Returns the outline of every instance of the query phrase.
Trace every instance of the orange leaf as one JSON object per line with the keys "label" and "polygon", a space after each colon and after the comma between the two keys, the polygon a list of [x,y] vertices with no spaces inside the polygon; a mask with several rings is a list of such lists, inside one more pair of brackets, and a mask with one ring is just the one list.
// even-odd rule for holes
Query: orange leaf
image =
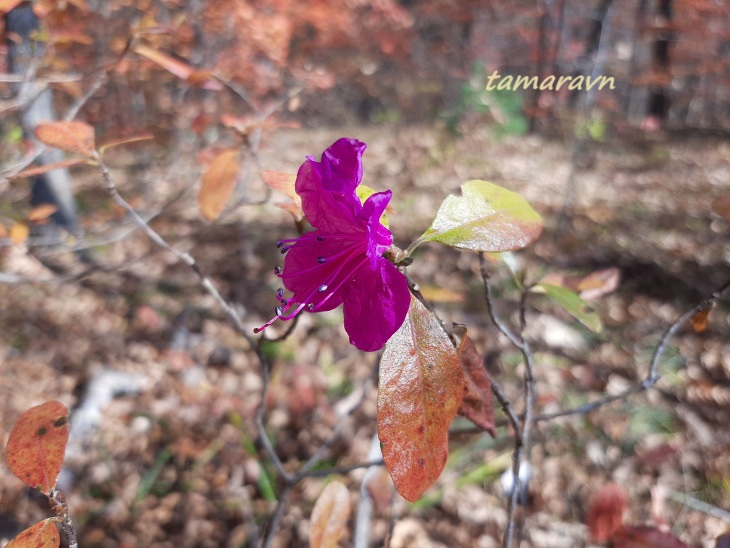
{"label": "orange leaf", "polygon": [[466,417],[479,427],[489,432],[492,436],[496,436],[492,398],[491,383],[485,369],[483,359],[470,337],[465,332],[457,349],[464,375],[465,386],[463,400],[458,412],[459,415]]}
{"label": "orange leaf", "polygon": [[609,538],[614,548],[689,548],[689,546],[670,533],[664,532],[654,527],[623,527],[616,531],[616,533]]}
{"label": "orange leaf", "polygon": [[9,233],[10,240],[15,244],[20,244],[24,242],[28,237],[30,232],[28,226],[23,223],[17,223],[11,226]]}
{"label": "orange leaf", "polygon": [[14,179],[27,177],[31,177],[52,171],[52,170],[69,167],[74,165],[78,165],[87,162],[87,158],[83,157],[73,157],[75,158],[70,158],[57,162],[23,170],[9,178]]}
{"label": "orange leaf", "polygon": [[27,217],[27,221],[36,222],[45,220],[57,211],[57,206],[50,204],[41,204],[30,211]]}
{"label": "orange leaf", "polygon": [[236,182],[239,168],[238,163],[239,150],[235,149],[226,149],[219,153],[212,161],[203,177],[202,184],[198,197],[199,207],[204,218],[209,221],[214,221],[219,217],[232,193]]}
{"label": "orange leaf", "polygon": [[708,307],[695,313],[690,319],[690,322],[693,328],[696,333],[701,333],[705,331],[708,325],[709,315],[712,307]]}
{"label": "orange leaf", "polygon": [[403,324],[386,344],[381,360],[377,408],[378,430],[384,461],[398,491],[408,501],[415,501],[433,484],[443,470],[448,454],[448,428],[462,401],[464,386],[464,377],[456,350],[442,328],[438,319],[412,296],[409,312]]}
{"label": "orange leaf", "polygon": [[315,548],[336,548],[340,539],[344,534],[350,510],[349,490],[340,482],[335,480],[327,484],[317,500],[312,511],[310,530],[310,547]]}
{"label": "orange leaf", "polygon": [[626,507],[626,498],[623,489],[615,483],[609,483],[600,489],[600,490],[595,496],[586,518],[586,524],[590,531],[592,539],[596,541],[603,541],[609,539],[617,531],[622,527],[622,519],[623,513]]}
{"label": "orange leaf", "polygon": [[18,535],[6,545],[6,548],[58,548],[60,545],[60,536],[53,518],[47,518],[26,529]]}
{"label": "orange leaf", "polygon": [[95,148],[94,133],[93,127],[81,121],[59,121],[40,124],[35,128],[35,133],[39,140],[45,144],[68,152],[81,154],[85,156],[91,156]]}
{"label": "orange leaf", "polygon": [[203,81],[199,81],[203,73],[186,63],[143,44],[138,44],[133,49],[135,52],[145,57],[182,80],[188,81],[193,85],[200,85],[206,89],[217,90],[223,89],[222,84],[216,80],[206,77]]}
{"label": "orange leaf", "polygon": [[6,450],[6,457],[9,468],[21,481],[34,488],[38,488],[47,495],[55,486],[63,461],[69,434],[69,411],[60,401],[50,401],[31,408],[20,417],[11,431]]}

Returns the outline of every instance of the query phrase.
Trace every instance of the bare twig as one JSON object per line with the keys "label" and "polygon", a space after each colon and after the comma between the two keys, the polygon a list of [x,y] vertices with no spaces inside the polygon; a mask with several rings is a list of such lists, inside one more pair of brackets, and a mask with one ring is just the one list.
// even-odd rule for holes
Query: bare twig
{"label": "bare twig", "polygon": [[620,393],[569,409],[534,417],[534,421],[545,421],[560,417],[578,414],[587,414],[600,407],[613,402],[627,399],[634,394],[647,390],[653,387],[661,377],[659,370],[660,365],[668,344],[682,326],[696,314],[709,309],[718,300],[725,298],[725,294],[730,288],[730,280],[728,280],[708,297],[692,306],[679,316],[663,333],[653,352],[649,365],[646,377],[639,383],[628,388]]}
{"label": "bare twig", "polygon": [[[512,473],[514,482],[508,504],[508,520],[503,543],[506,548],[511,548],[513,544],[513,539],[516,526],[516,511],[518,499],[523,490],[521,483],[520,475],[523,459],[529,464],[530,438],[536,397],[533,372],[534,368],[534,359],[532,350],[527,340],[521,335],[516,335],[502,319],[496,313],[487,265],[484,255],[480,253],[480,269],[485,291],[485,298],[490,319],[502,334],[522,353],[524,365],[524,402],[525,410],[521,426],[517,424],[516,417],[507,414],[515,429],[515,445],[513,454]],[[525,290],[520,298],[520,322],[522,332],[525,326],[524,322]],[[507,401],[503,394],[498,395],[493,386],[493,392],[504,408]]]}

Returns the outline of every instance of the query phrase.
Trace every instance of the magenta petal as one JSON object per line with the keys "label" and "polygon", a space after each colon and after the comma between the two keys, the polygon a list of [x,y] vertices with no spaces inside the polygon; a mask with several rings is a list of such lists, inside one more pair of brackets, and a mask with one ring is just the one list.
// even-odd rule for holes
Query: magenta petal
{"label": "magenta petal", "polygon": [[380,219],[392,197],[392,193],[389,189],[388,191],[372,194],[365,202],[359,217],[366,222],[368,234],[368,242],[367,253],[370,260],[371,266],[374,270],[377,266],[376,260],[392,246],[392,236],[390,231],[380,223]]}
{"label": "magenta petal", "polygon": [[356,188],[362,180],[362,156],[366,148],[366,144],[356,139],[341,138],[323,152],[321,163],[321,170],[323,183],[322,188],[326,191],[350,194],[354,193]]}
{"label": "magenta petal", "polygon": [[350,286],[344,296],[344,326],[350,338],[350,343],[359,349],[365,351],[378,351],[402,324],[407,314],[411,302],[406,278],[397,268],[381,257],[377,268],[374,272],[367,263],[358,273],[356,282]]}
{"label": "magenta petal", "polygon": [[[330,157],[326,166],[309,157],[299,169],[295,185],[295,190],[302,200],[302,209],[307,219],[312,226],[330,233],[345,232],[352,232],[355,218],[362,208],[360,201],[355,192],[357,184],[354,179],[348,185],[342,178],[335,186],[327,180],[327,173],[332,171],[334,158]],[[326,190],[324,186],[345,189],[342,191]],[[359,173],[350,173],[354,177]],[[339,170],[345,172],[349,170]]]}

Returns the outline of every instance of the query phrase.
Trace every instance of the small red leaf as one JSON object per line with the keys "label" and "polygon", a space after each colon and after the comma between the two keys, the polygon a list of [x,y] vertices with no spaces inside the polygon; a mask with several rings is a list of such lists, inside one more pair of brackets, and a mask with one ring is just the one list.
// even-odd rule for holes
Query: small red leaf
{"label": "small red leaf", "polygon": [[94,130],[92,126],[80,121],[60,121],[40,124],[36,128],[35,133],[38,139],[45,144],[62,150],[66,152],[78,153],[88,157],[92,155],[95,147]]}
{"label": "small red leaf", "polygon": [[226,149],[219,153],[212,161],[203,177],[202,184],[198,197],[199,206],[202,214],[207,221],[214,221],[219,217],[232,193],[237,179],[239,166],[238,161],[239,151],[235,149]]}
{"label": "small red leaf", "polygon": [[620,279],[620,270],[615,267],[609,268],[593,272],[580,280],[577,285],[577,289],[581,297],[585,300],[594,300],[612,292],[617,289]]}
{"label": "small red leaf", "polygon": [[5,548],[58,548],[60,545],[60,536],[57,528],[52,518],[48,518],[39,522],[23,531],[7,544]]}
{"label": "small red leaf", "polygon": [[7,462],[10,469],[21,481],[34,488],[38,488],[47,495],[55,486],[63,461],[69,433],[69,412],[65,405],[58,401],[50,401],[27,410],[19,419],[10,434],[6,451]]}
{"label": "small red leaf", "polygon": [[438,319],[412,296],[409,312],[403,324],[387,343],[381,359],[378,396],[378,432],[385,464],[400,494],[408,501],[415,501],[433,484],[442,471],[448,457],[448,428],[462,401],[464,386],[464,377],[458,355],[450,340],[443,330]]}
{"label": "small red leaf", "polygon": [[465,386],[463,400],[458,414],[471,420],[475,424],[489,433],[494,437],[496,433],[494,425],[494,418],[492,398],[491,383],[485,369],[482,357],[471,339],[465,331],[457,350],[464,374]]}
{"label": "small red leaf", "polygon": [[622,519],[623,513],[626,507],[626,498],[623,489],[614,483],[611,483],[604,486],[595,496],[586,518],[586,524],[590,531],[592,539],[596,541],[603,541],[609,539],[618,530],[622,527]]}
{"label": "small red leaf", "polygon": [[616,548],[689,548],[689,546],[670,533],[662,531],[654,527],[624,527],[617,530],[610,538],[612,545]]}
{"label": "small red leaf", "polygon": [[349,490],[339,481],[331,481],[324,489],[317,500],[312,512],[310,530],[310,547],[315,548],[336,548],[340,539],[344,534],[350,512]]}

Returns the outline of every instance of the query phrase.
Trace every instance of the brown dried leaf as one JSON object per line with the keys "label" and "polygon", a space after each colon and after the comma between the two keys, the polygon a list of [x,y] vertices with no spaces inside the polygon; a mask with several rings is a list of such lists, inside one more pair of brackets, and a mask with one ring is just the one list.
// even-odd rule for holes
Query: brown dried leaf
{"label": "brown dried leaf", "polygon": [[448,457],[448,428],[462,401],[464,386],[464,377],[458,355],[450,340],[443,330],[438,319],[412,296],[409,312],[403,324],[386,344],[381,360],[377,406],[378,430],[384,462],[400,494],[408,501],[414,502],[434,483],[442,471]]}
{"label": "brown dried leaf", "polygon": [[52,204],[41,204],[30,211],[27,217],[27,221],[35,222],[42,221],[47,219],[57,211],[57,207]]}
{"label": "brown dried leaf", "polygon": [[69,412],[65,405],[58,401],[50,401],[31,408],[20,417],[11,431],[6,450],[6,457],[9,468],[21,481],[34,488],[38,488],[47,495],[55,486],[63,461],[69,433]]}
{"label": "brown dried leaf", "polygon": [[711,204],[711,207],[713,211],[725,219],[730,221],[730,195],[722,195],[714,198]]}
{"label": "brown dried leaf", "polygon": [[618,484],[610,483],[600,489],[600,491],[596,494],[590,507],[586,519],[586,525],[588,526],[592,539],[596,541],[605,541],[612,537],[612,535],[622,527],[622,521],[623,513],[626,507],[626,498],[623,490]]}
{"label": "brown dried leaf", "polygon": [[212,90],[222,90],[223,86],[219,81],[211,77],[210,73],[196,69],[188,64],[173,57],[143,44],[137,44],[133,49],[133,51],[145,57],[179,78],[193,85]]}
{"label": "brown dried leaf", "polygon": [[35,132],[38,139],[45,144],[62,150],[66,152],[82,154],[87,157],[91,156],[95,148],[94,130],[92,126],[80,121],[59,121],[40,124],[36,127]]}
{"label": "brown dried leaf", "polygon": [[238,162],[239,151],[235,149],[226,149],[219,153],[212,161],[203,177],[202,184],[198,197],[199,207],[204,218],[209,221],[214,221],[219,217],[232,193],[237,179],[239,167]]}
{"label": "brown dried leaf", "polygon": [[349,490],[340,482],[335,480],[327,484],[317,500],[312,512],[310,528],[310,547],[315,548],[336,548],[340,539],[344,534],[350,512]]}
{"label": "brown dried leaf", "polygon": [[57,528],[52,518],[47,518],[26,529],[18,535],[6,545],[6,548],[58,548],[60,545],[60,536]]}
{"label": "brown dried leaf", "polygon": [[581,298],[585,300],[595,300],[612,292],[617,289],[620,279],[620,271],[617,267],[612,267],[594,272],[584,277],[578,282],[577,289]]}
{"label": "brown dried leaf", "polygon": [[476,425],[488,432],[494,437],[496,434],[494,422],[494,415],[492,397],[491,383],[485,369],[483,359],[473,342],[465,331],[457,350],[463,371],[465,386],[463,400],[459,409],[458,414],[469,419]]}

